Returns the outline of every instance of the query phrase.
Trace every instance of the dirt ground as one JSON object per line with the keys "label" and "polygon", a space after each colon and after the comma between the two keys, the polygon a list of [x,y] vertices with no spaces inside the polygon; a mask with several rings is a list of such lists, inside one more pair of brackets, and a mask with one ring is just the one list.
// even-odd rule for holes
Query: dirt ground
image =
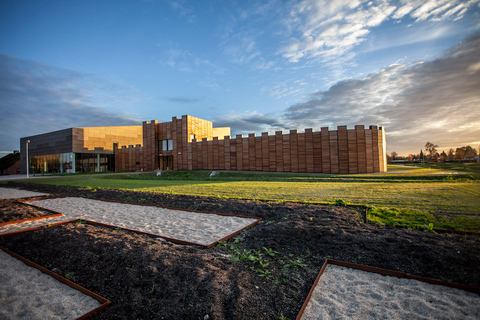
{"label": "dirt ground", "polygon": [[[480,236],[437,234],[364,224],[361,210],[343,207],[258,202],[199,197],[102,190],[90,190],[71,187],[11,183],[7,185],[57,196],[76,196],[159,205],[168,207],[243,215],[262,218],[261,222],[226,242],[210,249],[193,246],[179,245],[127,231],[87,224],[72,223],[31,231],[0,239],[1,245],[45,267],[110,300],[112,304],[92,319],[295,319],[323,263],[328,258],[399,271],[415,275],[480,287]],[[0,200],[0,220],[16,220],[15,215],[22,217],[38,214],[38,210],[11,200]]]}

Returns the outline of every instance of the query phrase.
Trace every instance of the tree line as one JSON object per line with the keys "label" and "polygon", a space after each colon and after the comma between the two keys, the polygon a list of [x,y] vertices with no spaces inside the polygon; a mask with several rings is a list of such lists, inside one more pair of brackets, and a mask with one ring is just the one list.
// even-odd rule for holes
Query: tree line
{"label": "tree line", "polygon": [[417,162],[437,162],[460,161],[465,161],[472,160],[478,154],[478,150],[469,145],[456,148],[457,149],[450,148],[448,152],[442,151],[440,154],[438,151],[439,146],[431,142],[427,142],[424,147],[419,154],[410,154],[407,156],[400,156],[394,151],[387,155],[387,161],[390,162],[394,161]]}

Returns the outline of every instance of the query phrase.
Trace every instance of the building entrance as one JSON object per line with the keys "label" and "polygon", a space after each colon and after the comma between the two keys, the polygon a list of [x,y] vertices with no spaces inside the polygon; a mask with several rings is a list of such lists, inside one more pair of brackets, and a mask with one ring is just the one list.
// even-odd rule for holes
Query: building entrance
{"label": "building entrance", "polygon": [[160,156],[159,158],[159,162],[160,170],[173,170],[173,156]]}

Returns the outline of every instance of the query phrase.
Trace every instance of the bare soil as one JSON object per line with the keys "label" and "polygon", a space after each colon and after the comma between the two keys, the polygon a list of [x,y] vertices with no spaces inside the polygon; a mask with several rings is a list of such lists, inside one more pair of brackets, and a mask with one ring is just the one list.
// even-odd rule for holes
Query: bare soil
{"label": "bare soil", "polygon": [[[254,227],[244,231],[228,242],[210,249],[194,246],[179,245],[127,231],[93,225],[72,223],[22,233],[0,239],[0,244],[28,259],[49,269],[110,300],[112,304],[93,319],[277,319],[284,317],[295,319],[323,263],[328,258],[399,271],[415,275],[480,287],[480,237],[472,235],[435,234],[418,231],[378,226],[364,223],[364,213],[359,209],[340,207],[232,200],[201,197],[102,190],[89,190],[70,187],[13,183],[8,185],[58,196],[74,196],[159,205],[169,207],[259,217],[264,219]],[[9,215],[10,211],[23,211],[27,215],[38,209],[6,200],[1,202],[0,218]],[[239,258],[242,251],[245,255],[244,261],[234,261],[229,255]],[[264,267],[254,260],[249,260],[252,256],[261,257]]]}

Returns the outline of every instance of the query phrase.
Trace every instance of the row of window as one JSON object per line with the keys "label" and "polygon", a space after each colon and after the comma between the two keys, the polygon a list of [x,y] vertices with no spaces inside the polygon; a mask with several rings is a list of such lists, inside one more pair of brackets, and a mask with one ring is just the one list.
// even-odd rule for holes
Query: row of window
{"label": "row of window", "polygon": [[103,172],[114,171],[114,154],[75,153],[64,153],[62,154],[56,154],[50,155],[29,157],[29,172],[32,174],[55,173],[95,172]]}

